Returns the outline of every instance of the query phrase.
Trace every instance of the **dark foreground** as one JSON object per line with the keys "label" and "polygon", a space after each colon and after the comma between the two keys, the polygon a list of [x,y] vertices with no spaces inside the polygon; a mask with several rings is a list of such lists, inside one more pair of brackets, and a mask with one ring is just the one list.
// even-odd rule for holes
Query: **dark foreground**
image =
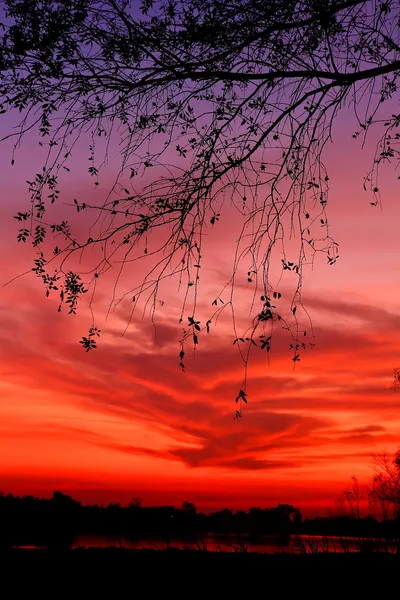
{"label": "dark foreground", "polygon": [[187,600],[197,599],[246,600],[270,599],[327,598],[346,599],[392,597],[390,590],[395,589],[397,594],[400,571],[400,555],[380,553],[360,553],[274,554],[196,551],[192,550],[140,550],[117,548],[80,548],[72,550],[55,550],[13,549],[0,553],[0,566],[3,589],[13,589],[14,598],[39,597],[43,599],[48,596],[55,600],[59,598],[112,599],[126,598],[173,599],[183,597]]}
{"label": "dark foreground", "polygon": [[335,570],[348,567],[365,569],[382,567],[395,570],[400,574],[400,554],[367,552],[363,553],[325,553],[321,552],[313,554],[276,553],[272,554],[252,552],[216,552],[193,550],[184,550],[172,548],[168,550],[138,549],[130,549],[114,547],[106,548],[45,549],[14,548],[1,552],[1,563],[35,564],[39,569],[39,565],[65,566],[66,569],[73,569],[73,564],[92,563],[112,565],[117,565],[128,570],[139,565],[156,567],[164,565],[182,564],[205,565],[219,565],[222,570],[225,564],[231,567],[281,568],[290,569],[295,566],[305,570],[328,566]]}

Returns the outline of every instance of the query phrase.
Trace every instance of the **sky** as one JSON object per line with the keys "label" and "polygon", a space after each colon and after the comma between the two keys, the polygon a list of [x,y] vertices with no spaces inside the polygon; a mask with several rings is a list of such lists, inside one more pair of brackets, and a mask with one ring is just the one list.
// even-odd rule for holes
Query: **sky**
{"label": "sky", "polygon": [[[85,353],[78,342],[91,324],[87,305],[83,304],[76,316],[57,312],[57,299],[46,298],[41,284],[31,272],[0,289],[0,492],[49,496],[55,488],[86,502],[127,502],[133,496],[140,496],[145,504],[179,504],[188,499],[207,512],[226,506],[233,509],[289,503],[299,506],[305,514],[321,514],[334,509],[336,498],[350,486],[352,474],[365,484],[373,477],[374,453],[395,451],[399,443],[400,395],[390,389],[394,370],[400,363],[399,266],[398,175],[391,167],[384,171],[381,187],[382,207],[370,207],[370,197],[362,190],[363,176],[370,166],[372,144],[361,150],[358,142],[351,139],[351,124],[342,116],[326,157],[331,179],[329,214],[331,232],[340,245],[340,258],[335,266],[328,266],[322,256],[305,273],[303,299],[312,317],[315,348],[306,351],[294,370],[287,339],[278,332],[268,364],[264,354],[254,353],[249,367],[248,402],[240,422],[234,421],[235,397],[243,379],[243,370],[227,317],[201,341],[195,355],[188,350],[185,374],[179,367],[179,296],[173,283],[163,288],[163,303],[157,306],[156,329],[149,316],[135,317],[123,337],[131,308],[129,296],[106,316],[110,301],[112,274],[96,294],[95,313],[102,334],[97,351]],[[34,138],[28,138],[17,152],[15,166],[10,165],[11,144],[3,144],[0,149],[3,168],[0,174],[1,203],[0,274],[2,286],[17,275],[31,269],[32,249],[16,242],[18,223],[12,215],[28,206],[27,183],[41,161]],[[239,216],[228,208],[205,242],[201,310],[206,311],[231,270],[234,244],[240,224]],[[88,201],[100,198],[112,176],[112,163],[97,190],[86,174],[76,169],[63,183],[60,213],[79,217],[67,206],[73,197]],[[127,291],[136,274],[134,265],[126,270],[120,289]],[[248,292],[246,280],[238,283],[238,306]],[[87,159],[83,146],[77,148],[76,163]]]}

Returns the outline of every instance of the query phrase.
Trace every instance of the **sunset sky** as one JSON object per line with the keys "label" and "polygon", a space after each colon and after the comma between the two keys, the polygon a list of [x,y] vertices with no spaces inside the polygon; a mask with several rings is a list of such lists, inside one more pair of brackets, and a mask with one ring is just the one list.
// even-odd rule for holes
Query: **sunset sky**
{"label": "sunset sky", "polygon": [[[90,325],[90,313],[84,303],[76,316],[57,312],[57,299],[46,299],[42,284],[31,273],[0,289],[0,491],[48,496],[56,488],[87,502],[127,502],[131,496],[140,496],[145,504],[195,502],[199,508],[267,506],[283,501],[297,505],[310,515],[334,508],[335,499],[349,487],[353,473],[364,483],[373,475],[373,454],[382,451],[393,452],[399,443],[400,395],[390,390],[394,368],[400,366],[399,317],[400,246],[397,172],[388,167],[382,174],[382,207],[370,207],[370,196],[362,190],[363,176],[370,166],[372,142],[361,152],[359,142],[351,138],[353,127],[347,117],[341,117],[326,158],[332,183],[329,210],[331,232],[340,245],[340,259],[336,265],[328,266],[324,257],[317,258],[313,271],[305,270],[304,301],[313,321],[316,347],[306,352],[294,371],[286,337],[277,335],[269,367],[263,354],[255,352],[250,363],[248,389],[249,400],[241,422],[234,422],[235,399],[244,375],[227,317],[207,338],[203,336],[195,357],[188,351],[185,374],[179,369],[179,299],[174,282],[165,291],[165,302],[157,308],[156,330],[148,316],[135,318],[122,338],[131,308],[129,297],[105,318],[111,296],[111,275],[95,297],[96,320],[103,333],[97,350],[86,354],[78,342]],[[14,167],[10,166],[11,144],[0,147],[2,162],[0,216],[1,285],[31,268],[32,248],[15,242],[19,223],[11,217],[28,205],[27,180],[40,168],[40,152],[31,136],[18,150]],[[214,292],[229,278],[233,249],[240,222],[237,214],[228,208],[205,242],[201,310],[211,307]],[[83,201],[99,199],[112,177],[112,159],[97,191],[78,163],[87,160],[87,151],[82,145],[73,157],[77,167],[63,182],[59,213],[77,222],[79,215],[65,204],[75,197]],[[135,271],[128,268],[120,290],[128,291]],[[246,278],[239,284],[246,295]]]}

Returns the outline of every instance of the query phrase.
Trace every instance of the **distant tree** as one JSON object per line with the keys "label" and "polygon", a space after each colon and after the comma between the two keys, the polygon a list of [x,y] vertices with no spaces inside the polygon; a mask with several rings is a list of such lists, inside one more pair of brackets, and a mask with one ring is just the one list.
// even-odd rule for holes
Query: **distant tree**
{"label": "distant tree", "polygon": [[381,504],[383,518],[389,514],[387,505],[392,508],[392,512],[396,514],[400,514],[400,447],[393,457],[386,453],[381,453],[375,457],[376,467],[376,473],[373,479],[373,484],[370,493],[373,499],[378,500]]}
{"label": "distant tree", "polygon": [[140,508],[142,507],[142,503],[141,499],[137,496],[133,496],[130,500],[128,504],[128,507],[131,508]]}
{"label": "distant tree", "polygon": [[360,484],[357,477],[354,474],[351,478],[351,486],[347,491],[343,492],[336,502],[337,513],[341,518],[346,516],[352,519],[360,520],[362,504],[367,497],[369,491],[367,487]]}
{"label": "distant tree", "polygon": [[292,505],[284,504],[278,504],[277,509],[288,517],[289,517],[292,522],[298,524],[302,523],[302,515],[300,509],[297,508]]}
{"label": "distant tree", "polygon": [[185,513],[195,515],[197,511],[196,506],[194,503],[186,501],[184,501],[182,505],[182,510],[186,511],[185,512]]}
{"label": "distant tree", "polygon": [[57,509],[62,510],[71,510],[71,509],[75,510],[81,507],[81,503],[70,496],[59,491],[54,491],[52,497],[51,502]]}
{"label": "distant tree", "polygon": [[[28,131],[37,130],[46,158],[42,169],[29,180],[30,205],[15,214],[21,225],[17,241],[33,243],[35,274],[43,280],[47,295],[55,291],[68,311],[74,314],[83,295],[92,298],[105,273],[114,267],[118,284],[126,264],[138,260],[147,267],[130,288],[110,299],[110,310],[124,297],[132,301],[132,320],[137,305],[154,316],[163,280],[176,276],[182,296],[180,366],[184,369],[185,343],[190,339],[195,348],[226,307],[232,313],[235,342],[246,369],[252,348],[257,347],[268,356],[274,327],[281,326],[289,331],[293,363],[297,363],[306,344],[309,322],[301,297],[304,266],[321,251],[330,266],[338,259],[338,246],[329,232],[327,213],[330,179],[322,157],[340,111],[352,112],[356,126],[352,138],[364,140],[375,124],[381,128],[381,137],[364,183],[374,206],[380,203],[378,176],[383,165],[398,160],[400,114],[394,114],[392,99],[396,97],[400,69],[399,0],[218,0],[143,0],[142,5],[128,0],[3,0],[0,4],[4,12],[0,42],[0,110],[8,120],[10,110],[21,113],[20,123],[3,138],[15,138],[15,151]],[[102,168],[118,144],[121,160],[113,187],[105,191],[97,203],[75,198],[73,208],[78,213],[93,213],[93,225],[89,230],[76,227],[66,216],[53,221],[48,206],[59,201],[75,146],[81,137],[88,140],[88,171],[95,187],[100,185]],[[209,318],[198,317],[205,234],[226,218],[229,204],[236,208],[243,225],[232,261],[232,277],[214,298],[204,298],[211,306]],[[235,318],[235,291],[244,284],[251,290],[249,327],[238,330]],[[96,347],[100,331],[93,316],[91,327],[80,343],[87,352]],[[292,277],[292,291],[281,298],[280,274]],[[247,401],[246,376],[235,400],[241,405]]]}
{"label": "distant tree", "polygon": [[107,510],[115,511],[119,511],[121,508],[121,507],[120,503],[109,503],[107,507]]}

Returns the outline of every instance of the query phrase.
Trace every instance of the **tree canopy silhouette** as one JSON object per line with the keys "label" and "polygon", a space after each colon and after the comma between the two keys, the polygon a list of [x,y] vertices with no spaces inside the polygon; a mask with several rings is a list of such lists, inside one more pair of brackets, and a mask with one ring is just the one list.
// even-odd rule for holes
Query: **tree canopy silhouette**
{"label": "tree canopy silhouette", "polygon": [[[20,122],[5,138],[15,137],[15,150],[28,132],[37,131],[39,142],[47,151],[42,170],[28,181],[30,204],[15,216],[21,223],[17,241],[33,243],[35,274],[43,280],[47,295],[55,291],[70,313],[75,313],[80,298],[97,287],[103,275],[114,267],[117,282],[127,262],[142,261],[146,268],[124,295],[132,300],[132,312],[140,303],[154,315],[161,283],[176,276],[182,296],[180,365],[184,369],[185,341],[197,345],[201,334],[210,330],[222,310],[232,310],[234,338],[246,369],[251,350],[256,346],[269,355],[274,327],[281,326],[290,331],[294,364],[306,347],[307,317],[301,298],[303,269],[321,251],[330,266],[338,259],[338,247],[329,230],[326,211],[329,194],[329,174],[322,159],[339,111],[353,111],[356,127],[353,137],[364,140],[375,123],[381,127],[381,136],[364,183],[374,205],[379,203],[378,173],[382,164],[398,158],[400,114],[392,114],[400,70],[399,0],[145,0],[141,3],[124,0],[4,0],[0,49],[0,113],[20,112]],[[48,207],[59,200],[76,144],[83,139],[88,141],[89,173],[97,187],[110,154],[119,151],[120,165],[114,182],[97,203],[74,199],[74,211],[94,215],[90,230],[76,226],[77,219],[51,220]],[[235,208],[243,223],[232,265],[232,276],[216,298],[202,298],[199,286],[206,232],[220,225],[231,205]],[[252,291],[248,329],[238,331],[235,319],[235,290],[243,281]],[[85,351],[95,348],[99,331],[94,318],[88,334],[80,340]],[[293,289],[283,295],[279,284],[282,273],[293,277]],[[199,317],[199,300],[210,303],[210,317]],[[246,401],[246,376],[236,402]],[[119,300],[114,293],[110,307]]]}

